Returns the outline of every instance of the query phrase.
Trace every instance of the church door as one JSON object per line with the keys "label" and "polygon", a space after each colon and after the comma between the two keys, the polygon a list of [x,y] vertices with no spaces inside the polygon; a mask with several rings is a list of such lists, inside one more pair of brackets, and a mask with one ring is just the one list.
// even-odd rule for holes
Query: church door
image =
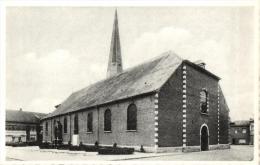
{"label": "church door", "polygon": [[201,151],[206,151],[209,149],[209,145],[208,136],[209,138],[208,132],[208,128],[205,126],[203,126],[201,130]]}

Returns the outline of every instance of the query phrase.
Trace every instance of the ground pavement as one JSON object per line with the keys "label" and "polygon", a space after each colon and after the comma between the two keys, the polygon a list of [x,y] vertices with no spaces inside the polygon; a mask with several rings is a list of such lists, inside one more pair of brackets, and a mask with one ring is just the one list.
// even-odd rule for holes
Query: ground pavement
{"label": "ground pavement", "polygon": [[6,147],[6,161],[17,161],[19,160],[24,161],[57,161],[61,160],[74,161],[82,161],[86,160],[91,161],[99,160],[104,161],[118,161],[122,160],[143,161],[165,160],[176,161],[192,161],[196,160],[200,161],[202,160],[207,161],[238,161],[242,160],[244,161],[248,161],[253,159],[253,146],[249,146],[243,145],[245,146],[231,146],[231,149],[223,150],[216,150],[199,152],[181,153],[183,152],[167,153],[144,153],[136,152],[131,155],[98,155],[97,152],[73,151],[64,150],[48,149],[40,149],[37,147]]}

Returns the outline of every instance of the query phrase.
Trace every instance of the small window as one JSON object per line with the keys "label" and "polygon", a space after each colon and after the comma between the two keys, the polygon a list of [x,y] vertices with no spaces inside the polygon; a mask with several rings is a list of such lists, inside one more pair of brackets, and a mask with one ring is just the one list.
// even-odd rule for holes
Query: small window
{"label": "small window", "polygon": [[242,133],[245,133],[243,134],[247,133],[247,130],[246,129],[242,129]]}
{"label": "small window", "polygon": [[64,133],[67,133],[67,117],[65,117],[64,120],[64,125],[63,123],[64,127]]}
{"label": "small window", "polygon": [[56,120],[54,120],[53,125],[53,130],[55,130],[56,126]]}
{"label": "small window", "polygon": [[76,114],[74,118],[74,134],[78,134],[78,115]]}
{"label": "small window", "polygon": [[87,121],[87,132],[92,132],[93,130],[93,114],[91,111],[89,114],[88,112]]}
{"label": "small window", "polygon": [[45,125],[45,130],[47,133],[48,129],[48,122],[46,122]]}
{"label": "small window", "polygon": [[111,113],[110,109],[107,109],[104,114],[104,131],[111,131]]}
{"label": "small window", "polygon": [[204,88],[200,93],[200,105],[201,113],[207,114],[208,112],[208,94],[206,90]]}
{"label": "small window", "polygon": [[131,104],[131,106],[130,104],[127,110],[127,130],[136,130],[137,128],[137,109],[135,104]]}
{"label": "small window", "polygon": [[246,139],[239,139],[239,142],[237,143],[242,144],[246,144]]}

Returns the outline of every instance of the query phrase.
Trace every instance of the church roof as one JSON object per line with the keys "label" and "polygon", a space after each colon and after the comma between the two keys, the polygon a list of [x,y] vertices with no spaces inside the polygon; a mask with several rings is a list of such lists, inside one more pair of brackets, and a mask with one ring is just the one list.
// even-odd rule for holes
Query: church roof
{"label": "church roof", "polygon": [[15,110],[6,110],[6,120],[7,122],[11,122],[28,123],[35,123],[35,124],[40,122],[40,118],[41,119],[45,116],[47,115],[43,113],[29,112],[30,111]]}
{"label": "church roof", "polygon": [[104,80],[98,82],[78,91],[73,93],[53,112],[44,117],[47,118],[72,112],[96,106],[108,103],[119,100],[125,99],[136,96],[153,92],[157,90],[165,83],[178,67],[182,62],[183,60],[173,52],[169,51],[170,52],[163,53],[161,56],[150,61],[129,69],[128,69],[117,75]]}

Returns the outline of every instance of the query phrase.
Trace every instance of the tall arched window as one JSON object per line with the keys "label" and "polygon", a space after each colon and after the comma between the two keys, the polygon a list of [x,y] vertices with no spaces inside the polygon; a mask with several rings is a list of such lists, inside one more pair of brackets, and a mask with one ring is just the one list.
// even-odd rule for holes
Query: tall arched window
{"label": "tall arched window", "polygon": [[52,124],[54,125],[52,125],[53,129],[54,136],[55,138],[56,128],[56,120],[54,120]]}
{"label": "tall arched window", "polygon": [[63,123],[64,127],[64,133],[67,133],[67,117],[64,117],[64,125]]}
{"label": "tall arched window", "polygon": [[104,131],[111,131],[111,113],[110,109],[107,109],[104,114]]}
{"label": "tall arched window", "polygon": [[208,94],[206,90],[204,88],[200,93],[200,105],[201,113],[208,113]]}
{"label": "tall arched window", "polygon": [[56,120],[54,120],[53,124],[54,130],[56,126]]}
{"label": "tall arched window", "polygon": [[45,131],[48,132],[48,122],[46,120],[45,127]]}
{"label": "tall arched window", "polygon": [[127,113],[127,130],[136,130],[137,128],[137,108],[135,104],[131,104],[128,106]]}
{"label": "tall arched window", "polygon": [[76,114],[74,118],[74,134],[78,134],[78,115]]}
{"label": "tall arched window", "polygon": [[89,114],[88,112],[87,121],[87,132],[92,132],[93,130],[93,114],[91,111]]}

